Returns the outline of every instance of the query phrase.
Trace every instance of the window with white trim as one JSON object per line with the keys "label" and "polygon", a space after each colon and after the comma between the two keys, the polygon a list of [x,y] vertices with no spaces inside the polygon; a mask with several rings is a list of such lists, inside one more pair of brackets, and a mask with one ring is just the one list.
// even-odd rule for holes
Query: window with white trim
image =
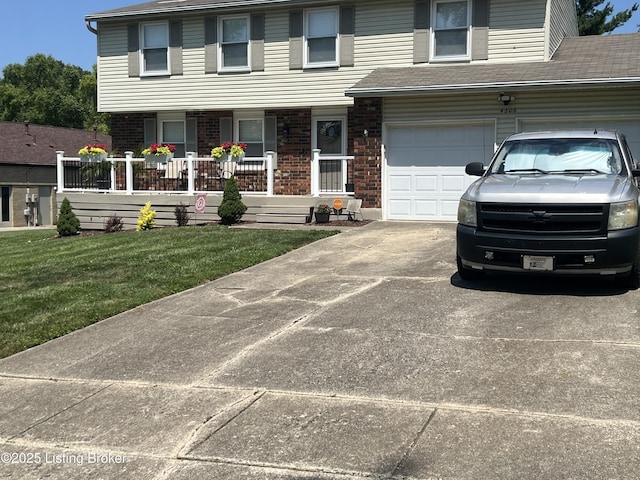
{"label": "window with white trim", "polygon": [[470,59],[470,34],[471,2],[458,0],[436,0],[432,2],[433,10],[432,17],[432,49],[431,56],[433,60],[465,60]]}
{"label": "window with white trim", "polygon": [[304,63],[305,67],[315,67],[338,66],[338,19],[339,17],[338,8],[326,8],[322,9],[305,10],[304,29],[305,48],[304,51]]}
{"label": "window with white trim", "polygon": [[247,148],[244,154],[248,157],[262,157],[264,153],[264,122],[263,118],[249,118],[245,119],[237,119],[237,142],[247,144]]}
{"label": "window with white trim", "polygon": [[141,24],[141,46],[142,68],[143,74],[169,74],[169,58],[168,54],[169,42],[168,22]]}
{"label": "window with white trim", "polygon": [[224,17],[219,20],[219,28],[220,36],[219,40],[220,56],[219,54],[220,63],[219,67],[220,71],[246,71],[250,69],[250,54],[249,43],[250,39],[249,35],[250,29],[249,16],[235,16],[233,17]]}
{"label": "window with white trim", "polygon": [[185,121],[181,120],[166,120],[161,122],[161,134],[162,138],[161,143],[166,144],[172,144],[176,146],[176,151],[173,153],[175,158],[186,158],[186,142]]}

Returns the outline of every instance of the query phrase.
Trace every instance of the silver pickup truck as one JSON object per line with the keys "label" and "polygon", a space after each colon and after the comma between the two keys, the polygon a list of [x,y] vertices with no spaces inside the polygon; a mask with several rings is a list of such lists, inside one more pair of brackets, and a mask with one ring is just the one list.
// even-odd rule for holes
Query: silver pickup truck
{"label": "silver pickup truck", "polygon": [[617,276],[633,289],[640,287],[640,261],[639,194],[637,178],[640,174],[624,135],[616,131],[591,130],[587,131],[554,131],[516,134],[505,140],[495,154],[488,168],[481,163],[468,163],[465,173],[482,177],[468,188],[459,204],[457,234],[457,263],[459,276],[466,280],[480,279],[486,270],[530,273]]}

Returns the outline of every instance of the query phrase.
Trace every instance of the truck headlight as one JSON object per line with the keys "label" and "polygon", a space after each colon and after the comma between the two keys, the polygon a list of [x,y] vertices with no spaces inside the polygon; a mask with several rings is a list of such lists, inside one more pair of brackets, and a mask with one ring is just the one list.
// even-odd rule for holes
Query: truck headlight
{"label": "truck headlight", "polygon": [[608,223],[608,230],[617,230],[631,228],[637,226],[638,222],[638,207],[637,202],[634,200],[629,202],[613,203],[610,205],[610,209]]}
{"label": "truck headlight", "polygon": [[461,199],[459,203],[458,212],[458,221],[460,224],[475,227],[477,227],[477,219],[476,202]]}

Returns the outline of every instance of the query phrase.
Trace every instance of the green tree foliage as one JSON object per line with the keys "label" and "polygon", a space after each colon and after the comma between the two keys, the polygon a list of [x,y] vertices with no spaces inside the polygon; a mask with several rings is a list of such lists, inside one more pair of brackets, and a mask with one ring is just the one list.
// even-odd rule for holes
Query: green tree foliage
{"label": "green tree foliage", "polygon": [[96,70],[89,72],[77,66],[69,65],[44,54],[37,54],[27,58],[24,65],[15,63],[7,65],[3,70],[3,76],[0,80],[0,120],[21,122],[27,120],[31,123],[81,129],[91,129],[95,124],[104,133],[108,132],[108,117],[96,114]]}
{"label": "green tree foliage", "polygon": [[239,192],[238,186],[234,176],[231,176],[227,181],[224,190],[223,199],[218,208],[218,216],[220,217],[222,225],[231,225],[238,222],[246,211],[247,207],[241,200],[241,196]]}
{"label": "green tree foliage", "polygon": [[622,25],[627,22],[638,8],[638,4],[634,3],[632,7],[614,14],[614,8],[608,0],[603,9],[598,9],[606,0],[576,0],[576,4],[578,19],[579,35],[599,35],[611,32]]}
{"label": "green tree foliage", "polygon": [[60,212],[57,221],[57,231],[60,236],[69,236],[76,235],[78,232],[80,227],[80,223],[73,211],[69,200],[65,197],[61,205]]}

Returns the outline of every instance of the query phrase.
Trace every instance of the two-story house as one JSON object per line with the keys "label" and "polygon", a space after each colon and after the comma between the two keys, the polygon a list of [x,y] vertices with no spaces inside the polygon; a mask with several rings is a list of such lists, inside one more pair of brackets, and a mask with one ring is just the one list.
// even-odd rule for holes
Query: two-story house
{"label": "two-story house", "polygon": [[[224,140],[247,143],[249,157],[276,152],[273,168],[273,194],[314,200],[314,196],[356,195],[370,217],[415,220],[455,220],[458,199],[471,180],[463,174],[466,162],[487,159],[505,137],[517,131],[555,127],[621,128],[630,138],[632,146],[640,156],[640,34],[578,37],[575,0],[272,0],[158,0],[86,16],[87,26],[98,35],[98,110],[111,113],[113,146],[121,152],[157,141],[176,144],[178,159],[190,151],[204,157]],[[318,169],[312,163],[315,148],[320,150]]]}

